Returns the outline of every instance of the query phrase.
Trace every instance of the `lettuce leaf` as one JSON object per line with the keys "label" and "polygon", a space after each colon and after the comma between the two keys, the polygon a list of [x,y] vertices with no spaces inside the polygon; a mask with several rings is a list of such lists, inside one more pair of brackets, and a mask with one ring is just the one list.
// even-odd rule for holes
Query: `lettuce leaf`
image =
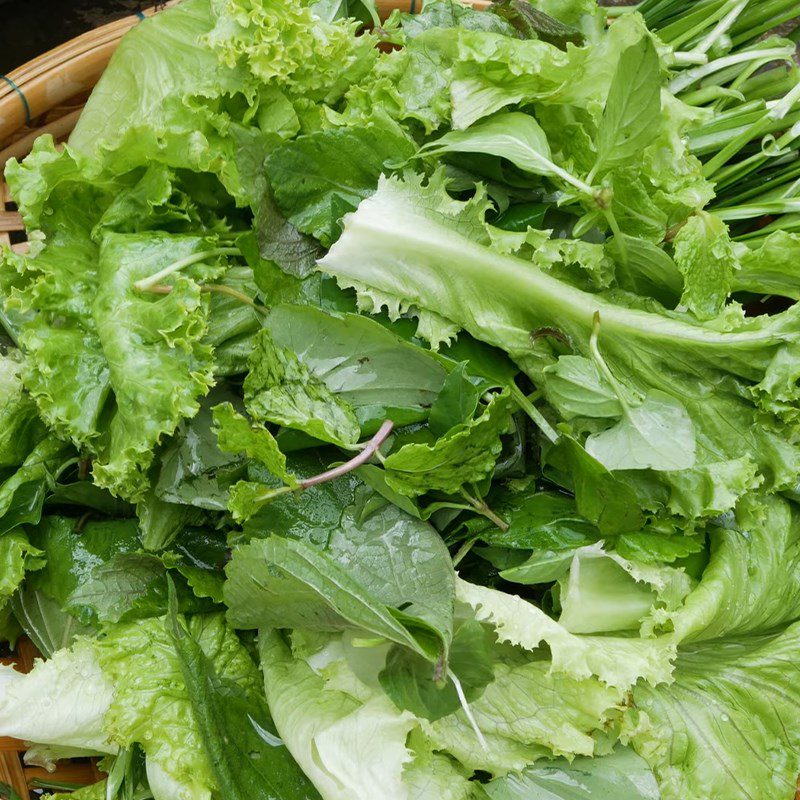
{"label": "lettuce leaf", "polygon": [[547,668],[575,679],[587,679],[595,676],[608,686],[623,690],[633,686],[641,677],[652,684],[669,681],[671,672],[670,659],[675,655],[675,645],[666,637],[647,639],[574,635],[535,605],[520,598],[491,588],[478,586],[459,579],[456,586],[458,600],[469,605],[473,610],[477,619],[491,625],[496,630],[499,641],[512,644],[533,652],[544,644],[548,645],[551,653],[551,663]]}
{"label": "lettuce leaf", "polygon": [[790,798],[794,797],[800,754],[800,739],[794,722],[798,700],[796,683],[786,680],[787,670],[795,664],[800,647],[800,627],[796,623],[780,633],[764,633],[683,647],[677,661],[673,684],[667,689],[654,689],[643,684],[634,690],[634,702],[648,717],[653,729],[634,739],[634,746],[649,762],[658,779],[663,800],[698,800],[712,796],[736,798],[759,797]]}
{"label": "lettuce leaf", "polygon": [[61,746],[75,747],[97,753],[115,753],[117,748],[103,724],[114,695],[113,683],[104,673],[98,662],[94,644],[88,640],[80,640],[69,650],[62,650],[46,661],[38,661],[31,673],[24,675],[9,666],[0,666],[0,734],[30,741]]}
{"label": "lettuce leaf", "polygon": [[256,337],[248,363],[250,368],[244,384],[245,400],[248,411],[258,421],[267,421],[303,431],[317,439],[347,448],[353,447],[360,437],[360,428],[353,409],[344,399],[330,391],[322,379],[315,374],[289,348],[277,345],[267,329],[262,329]]}
{"label": "lettuce leaf", "polygon": [[629,800],[660,800],[661,796],[653,774],[646,762],[629,749],[620,747],[611,754],[592,759],[579,757],[569,762],[562,760],[541,763],[527,768],[520,773],[492,781],[484,787],[491,800],[526,800],[537,797],[546,797],[550,800],[596,800],[605,796]]}
{"label": "lettuce leaf", "polygon": [[0,617],[7,610],[10,598],[19,587],[24,579],[26,572],[40,569],[44,566],[44,562],[41,558],[43,552],[32,545],[23,533],[18,531],[0,536]]}
{"label": "lettuce leaf", "polygon": [[[94,306],[94,318],[108,367],[109,381],[116,403],[116,412],[108,423],[107,444],[101,451],[103,460],[92,469],[96,484],[137,499],[147,485],[145,474],[153,459],[154,447],[164,435],[172,434],[182,418],[194,416],[199,408],[198,399],[212,386],[211,349],[202,344],[208,310],[196,283],[186,278],[176,278],[170,293],[155,300],[137,294],[132,284],[180,258],[198,254],[208,248],[208,243],[200,237],[180,237],[160,234],[112,234],[105,237],[100,253],[98,272],[99,287]],[[131,373],[132,363],[137,364],[136,373]]]}
{"label": "lettuce leaf", "polygon": [[259,648],[268,702],[278,731],[294,757],[326,800],[351,800],[355,797],[368,796],[376,786],[381,786],[381,796],[391,800],[405,800],[410,797],[403,783],[403,768],[412,759],[406,745],[407,736],[416,723],[412,714],[396,710],[386,697],[375,693],[365,701],[332,687],[326,687],[325,682],[305,660],[294,657],[278,632],[263,631],[259,638]]}
{"label": "lettuce leaf", "polygon": [[[133,283],[158,271],[178,257],[194,256],[212,248],[213,238],[160,232],[120,233],[104,230],[96,242],[91,230],[111,204],[114,190],[148,179],[136,174],[115,182],[109,178],[97,179],[98,165],[68,148],[59,153],[47,139],[40,141],[31,156],[8,173],[28,225],[40,227],[45,239],[44,248],[15,265],[27,283],[15,288],[10,301],[20,309],[40,312],[25,326],[21,338],[27,354],[23,381],[33,396],[45,421],[60,435],[95,455],[94,474],[96,483],[130,499],[140,499],[147,488],[146,474],[162,436],[172,433],[182,418],[196,414],[199,398],[212,383],[211,350],[203,341],[209,305],[192,278],[177,277],[170,293],[159,296],[135,291]],[[193,267],[193,275],[207,277],[223,271],[216,253],[209,255],[209,266]],[[64,209],[74,203],[81,211],[67,214]]]}
{"label": "lettuce leaf", "polygon": [[22,463],[36,444],[44,437],[44,428],[38,417],[35,403],[24,391],[21,376],[23,366],[22,359],[13,354],[0,356],[0,469],[16,466]]}
{"label": "lettuce leaf", "polygon": [[486,406],[482,407],[478,416],[452,428],[432,444],[410,443],[391,453],[384,461],[386,480],[390,487],[404,495],[413,496],[433,490],[457,494],[464,485],[478,482],[491,474],[502,448],[501,435],[508,432],[510,427],[510,397],[508,392],[493,395]]}
{"label": "lettuce leaf", "polygon": [[547,660],[533,660],[518,664],[501,663],[495,667],[494,678],[480,697],[469,704],[470,711],[486,742],[484,749],[463,710],[425,726],[434,749],[448,751],[469,769],[487,771],[495,775],[522,769],[530,762],[549,755],[594,755],[596,746],[595,736],[612,727],[624,708],[623,693],[594,679],[579,679],[553,672]]}
{"label": "lettuce leaf", "polygon": [[[106,637],[94,643],[95,656],[106,678],[113,688],[113,698],[108,706],[103,725],[110,739],[122,747],[138,741],[147,756],[149,777],[153,768],[164,774],[163,780],[172,784],[173,797],[185,800],[210,797],[216,783],[202,739],[202,732],[192,710],[190,690],[183,678],[181,663],[162,618],[115,626]],[[221,615],[191,617],[187,625],[202,651],[214,664],[220,680],[234,682],[241,692],[259,694],[259,678],[255,666],[232,632],[227,629]]]}
{"label": "lettuce leaf", "polygon": [[190,704],[219,794],[232,800],[267,799],[276,796],[288,796],[302,800],[314,800],[319,797],[283,745],[269,740],[268,730],[272,725],[264,698],[244,681],[236,682],[218,672],[214,659],[206,654],[187,626],[178,618],[176,597],[173,590],[170,594],[170,616],[168,623]]}
{"label": "lettuce leaf", "polygon": [[[392,316],[403,310],[434,311],[485,342],[504,348],[543,389],[558,349],[544,337],[531,347],[531,333],[556,331],[575,354],[591,358],[592,329],[599,314],[598,347],[619,386],[640,399],[657,390],[690,419],[698,445],[693,469],[649,475],[660,506],[681,514],[691,502],[690,517],[709,512],[705,484],[735,490],[725,506],[712,508],[716,514],[728,510],[740,492],[760,482],[772,490],[791,487],[798,471],[800,452],[783,437],[784,424],[793,424],[797,399],[791,381],[794,346],[799,332],[796,308],[775,316],[745,319],[736,309],[703,325],[690,316],[667,312],[653,304],[629,304],[624,296],[603,297],[580,291],[515,257],[497,254],[486,246],[488,232],[483,220],[484,200],[480,194],[468,202],[458,202],[448,195],[440,174],[424,184],[416,177],[382,179],[378,191],[345,220],[345,233],[320,262],[321,269],[359,292],[364,309],[387,308]],[[733,483],[724,473],[743,469],[748,462],[757,464],[758,473]],[[390,231],[381,222],[388,218],[395,220]],[[713,395],[699,388],[714,386]],[[640,499],[643,506],[651,505],[652,499]],[[732,423],[738,436],[729,436]]]}

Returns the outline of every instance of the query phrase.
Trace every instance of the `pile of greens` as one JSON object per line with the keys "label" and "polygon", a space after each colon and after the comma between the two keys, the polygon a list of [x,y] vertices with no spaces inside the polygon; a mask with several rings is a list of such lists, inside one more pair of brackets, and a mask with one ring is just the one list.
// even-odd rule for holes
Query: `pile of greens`
{"label": "pile of greens", "polygon": [[29,232],[29,252],[3,251],[0,273],[0,641],[29,635],[44,657],[28,675],[0,666],[0,733],[29,741],[28,762],[48,766],[61,758],[101,754],[108,778],[72,797],[138,800],[553,800],[792,800],[800,770],[800,400],[800,294],[800,69],[795,65],[797,0],[645,0],[636,8],[601,9],[589,0],[499,0],[485,13],[445,0],[381,21],[368,0],[189,0],[139,25],[123,41],[64,148],[45,137],[5,174]]}

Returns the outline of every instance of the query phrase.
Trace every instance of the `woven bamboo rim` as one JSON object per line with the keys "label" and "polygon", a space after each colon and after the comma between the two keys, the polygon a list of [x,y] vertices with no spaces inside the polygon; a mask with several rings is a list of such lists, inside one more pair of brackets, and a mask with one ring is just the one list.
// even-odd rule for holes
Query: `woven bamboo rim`
{"label": "woven bamboo rim", "polygon": [[[140,22],[143,16],[134,15],[111,23],[80,36],[38,57],[7,75],[11,82],[0,81],[0,176],[9,158],[23,158],[29,153],[36,137],[48,133],[58,141],[64,141],[74,128],[89,94],[99,79],[124,34]],[[61,760],[52,774],[39,767],[25,764],[26,744],[20,740],[0,737],[0,782],[8,785],[24,800],[31,797],[31,782],[40,779],[87,786],[103,777],[92,759]],[[8,185],[0,180],[0,245],[9,245],[17,252],[25,252],[28,247],[24,226],[13,202]],[[22,672],[30,671],[38,654],[32,643],[23,637],[9,658],[0,658],[0,663],[12,664]],[[394,9],[414,13],[421,8],[423,0],[376,0],[379,13],[384,20]],[[146,17],[181,0],[169,0],[142,13]],[[487,8],[491,0],[461,0],[479,9]]]}

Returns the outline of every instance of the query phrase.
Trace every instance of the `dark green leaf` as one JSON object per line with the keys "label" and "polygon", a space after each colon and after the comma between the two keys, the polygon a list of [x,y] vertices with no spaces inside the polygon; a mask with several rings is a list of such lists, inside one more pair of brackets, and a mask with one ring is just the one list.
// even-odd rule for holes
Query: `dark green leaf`
{"label": "dark green leaf", "polygon": [[546,549],[558,550],[578,547],[593,543],[600,538],[600,531],[579,512],[574,499],[568,496],[551,492],[536,492],[524,487],[518,491],[507,488],[490,496],[489,504],[509,525],[508,530],[502,531],[493,526],[482,523],[484,530],[479,533],[481,539],[494,546],[521,549],[539,550]]}
{"label": "dark green leaf", "polygon": [[403,32],[409,40],[414,39],[431,28],[457,28],[480,31],[485,31],[514,36],[515,32],[514,28],[502,18],[459,3],[448,2],[444,0],[433,0],[425,3],[423,8],[419,13],[402,15],[401,24]]}
{"label": "dark green leaf", "polygon": [[172,545],[171,551],[162,557],[165,563],[182,575],[196,596],[200,598],[209,598],[217,603],[221,603],[223,599],[224,569],[228,554],[227,543],[223,534],[204,529],[186,528]]}
{"label": "dark green leaf", "polygon": [[548,42],[562,49],[566,49],[568,43],[579,45],[584,44],[584,36],[580,31],[546,14],[525,0],[494,0],[490,7],[490,11],[508,21],[524,39],[537,39]]}
{"label": "dark green leaf", "polygon": [[234,682],[220,678],[210,660],[177,615],[178,606],[174,587],[170,585],[170,615],[167,623],[180,664],[194,719],[199,729],[203,747],[221,795],[229,800],[316,800],[319,795],[294,761],[285,746],[269,744],[259,735],[259,730],[272,728],[265,700],[251,691],[247,691]]}
{"label": "dark green leaf", "polygon": [[440,392],[430,409],[429,426],[432,432],[438,436],[443,436],[453,427],[472,419],[483,391],[482,387],[469,379],[465,373],[466,363],[462,362],[448,375]]}
{"label": "dark green leaf", "polygon": [[50,516],[45,518],[32,534],[32,542],[45,552],[46,565],[44,569],[29,580],[30,588],[39,589],[63,607],[74,590],[89,580],[95,568],[111,561],[118,556],[134,553],[140,546],[136,520],[100,522],[88,521],[81,530],[77,530],[77,520],[65,517]]}
{"label": "dark green leaf", "polygon": [[70,483],[56,485],[51,494],[47,497],[46,504],[48,508],[55,506],[68,506],[94,510],[106,516],[115,518],[130,517],[135,514],[135,507],[129,503],[113,496],[108,490],[99,487],[89,480],[81,480]]}
{"label": "dark green leaf", "polygon": [[554,471],[549,472],[557,482],[574,491],[578,510],[581,515],[597,526],[601,533],[605,535],[638,531],[644,526],[645,517],[635,491],[617,478],[595,459],[576,441],[571,436],[561,435],[559,443],[546,454],[546,465]]}
{"label": "dark green leaf", "polygon": [[0,534],[6,533],[21,525],[39,523],[45,499],[54,482],[52,472],[67,458],[70,451],[69,446],[52,437],[39,443],[34,449],[19,469],[0,486]]}
{"label": "dark green leaf", "polygon": [[139,521],[141,544],[148,551],[159,551],[168,546],[173,540],[187,525],[198,524],[202,521],[202,512],[198,509],[191,506],[166,502],[158,497],[151,488],[136,505]]}
{"label": "dark green leaf", "polygon": [[[381,686],[397,707],[430,720],[435,720],[457,711],[461,705],[454,683],[450,677],[442,675],[437,679],[436,666],[408,649],[395,646],[389,650],[385,667],[379,675]],[[476,620],[469,620],[461,623],[455,632],[450,650],[449,669],[461,683],[467,701],[471,702],[480,696],[484,687],[493,680],[494,655],[492,649],[496,636]]]}
{"label": "dark green leaf", "polygon": [[216,434],[213,429],[212,407],[218,403],[235,400],[241,404],[230,391],[216,387],[203,401],[199,412],[194,418],[183,423],[162,453],[160,470],[155,489],[156,495],[166,502],[187,504],[210,510],[221,511],[226,510],[229,487],[245,476],[246,467],[240,454],[223,453],[219,447]]}
{"label": "dark green leaf", "polygon": [[277,346],[289,349],[333,394],[352,406],[364,436],[374,433],[386,419],[392,419],[397,427],[425,420],[446,378],[446,369],[430,352],[403,340],[377,321],[355,314],[333,316],[315,308],[299,306],[280,306],[273,309],[265,324]]}
{"label": "dark green leaf", "polygon": [[[309,541],[322,546],[327,544],[331,530],[340,526],[346,509],[355,503],[355,491],[359,483],[358,478],[351,472],[340,478],[310,487],[298,495],[278,497],[262,512],[252,517],[244,526],[245,538],[256,537],[265,537],[273,533]],[[331,448],[327,451],[319,449],[288,456],[287,462],[292,472],[302,479],[311,477],[324,471],[339,454]],[[250,478],[268,484],[279,485],[267,471],[251,465],[249,470]]]}
{"label": "dark green leaf", "polygon": [[118,555],[111,560],[94,568],[87,579],[78,584],[66,601],[64,608],[85,624],[100,623],[114,623],[137,618],[161,615],[166,607],[166,574],[163,563],[156,556],[144,554]]}
{"label": "dark green leaf", "polygon": [[574,555],[574,549],[560,550],[533,551],[526,561],[520,564],[500,571],[500,576],[506,581],[528,585],[550,583],[559,579],[565,575],[569,569]]}
{"label": "dark green leaf", "polygon": [[290,222],[303,232],[312,235],[328,248],[339,235],[339,221],[344,214],[352,210],[376,188],[378,179],[388,162],[403,162],[414,154],[416,145],[398,124],[386,116],[360,125],[333,127],[302,136],[278,147],[267,157],[267,168],[277,203]]}
{"label": "dark green leaf", "polygon": [[525,232],[529,228],[542,229],[546,214],[554,206],[544,203],[520,203],[511,206],[494,220],[494,225],[504,230],[519,232]]}
{"label": "dark green leaf", "polygon": [[444,543],[431,526],[389,505],[361,521],[352,512],[340,513],[335,527],[293,529],[304,539],[285,539],[274,536],[237,548],[228,569],[225,596],[231,620],[237,627],[308,627],[323,630],[341,630],[347,627],[363,628],[410,648],[432,660],[447,652],[451,638],[454,595],[452,563]]}
{"label": "dark green leaf", "polygon": [[319,244],[311,237],[302,233],[281,214],[270,191],[266,191],[256,206],[253,223],[258,245],[258,251],[261,258],[274,263],[291,276],[302,278],[310,274],[321,251]]}

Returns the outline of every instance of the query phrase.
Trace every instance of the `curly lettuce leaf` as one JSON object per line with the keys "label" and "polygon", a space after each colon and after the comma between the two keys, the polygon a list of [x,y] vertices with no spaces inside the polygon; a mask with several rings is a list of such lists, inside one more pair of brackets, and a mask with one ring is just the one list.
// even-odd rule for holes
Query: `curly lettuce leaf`
{"label": "curly lettuce leaf", "polygon": [[690,218],[677,234],[674,241],[674,260],[684,277],[684,289],[681,302],[701,320],[712,319],[720,313],[728,297],[739,263],[725,223],[716,217],[705,212],[699,212]]}
{"label": "curly lettuce leaf", "polygon": [[755,493],[740,501],[735,516],[724,525],[712,527],[710,532],[711,552],[710,559],[699,584],[689,596],[681,609],[673,613],[655,614],[654,621],[661,624],[678,639],[688,641],[721,639],[726,637],[747,635],[778,628],[800,617],[800,583],[796,566],[800,557],[800,518],[794,504],[776,497],[764,498]]}
{"label": "curly lettuce leaf", "polygon": [[44,437],[45,429],[38,417],[36,406],[32,399],[24,391],[21,376],[23,368],[22,359],[10,353],[10,355],[0,355],[0,469],[17,466],[22,463],[37,443]]}
{"label": "curly lettuce leaf", "polygon": [[61,650],[46,661],[38,661],[32,671],[25,675],[8,666],[0,666],[0,734],[43,744],[80,748],[95,753],[115,753],[118,749],[105,728],[104,721],[114,695],[114,686],[99,665],[93,642],[81,638],[70,650]]}
{"label": "curly lettuce leaf", "polygon": [[107,442],[93,468],[94,481],[116,493],[138,498],[149,485],[145,474],[153,460],[155,446],[164,436],[173,433],[182,418],[194,416],[199,409],[199,399],[212,385],[212,350],[201,342],[206,330],[208,309],[197,284],[188,278],[177,277],[169,294],[154,298],[135,291],[134,282],[157,272],[178,258],[200,254],[209,247],[205,238],[192,236],[182,237],[159,234],[109,234],[104,239],[98,267],[99,286],[94,306],[94,317],[103,351],[108,363],[109,383],[115,397],[115,412],[108,423]]}
{"label": "curly lettuce leaf", "polygon": [[630,14],[620,20],[595,42],[583,47],[568,46],[566,51],[539,39],[518,40],[496,34],[471,31],[461,32],[457,40],[456,60],[451,87],[453,128],[463,129],[482,118],[511,105],[536,102],[546,104],[582,106],[599,121],[622,53],[627,47],[636,44],[647,34],[641,20]]}
{"label": "curly lettuce leaf", "polygon": [[14,532],[0,536],[0,617],[8,607],[9,601],[14,592],[19,588],[27,572],[41,569],[45,563],[41,557],[44,553],[32,545],[26,536],[20,532]]}
{"label": "curly lettuce leaf", "polygon": [[405,444],[385,459],[386,480],[390,487],[404,495],[413,496],[436,490],[456,495],[465,484],[478,482],[491,474],[502,449],[501,435],[509,431],[511,419],[511,401],[508,392],[494,395],[476,417],[453,427],[432,444],[414,443]]}
{"label": "curly lettuce leaf", "polygon": [[212,412],[220,449],[226,452],[237,453],[245,453],[248,458],[256,460],[288,485],[292,486],[296,484],[296,479],[287,469],[285,455],[281,452],[275,439],[266,427],[253,425],[242,415],[235,411],[231,403],[224,403],[213,408]]}
{"label": "curly lettuce leaf", "polygon": [[659,609],[671,612],[679,608],[693,587],[692,581],[682,568],[640,563],[624,558],[617,553],[604,550],[601,543],[580,548],[574,553],[568,575],[560,581],[560,595],[561,611],[558,622],[572,633],[588,634],[639,629],[643,622]]}
{"label": "curly lettuce leaf", "polygon": [[[185,683],[180,661],[162,618],[115,626],[106,637],[93,644],[95,655],[103,674],[113,688],[113,695],[105,716],[103,727],[111,741],[123,747],[138,742],[147,756],[149,777],[154,769],[165,774],[161,781],[171,785],[173,794],[161,795],[182,800],[209,799],[217,786],[203,740],[199,721],[193,712],[189,686]],[[207,658],[213,663],[220,680],[234,683],[243,694],[260,695],[260,683],[257,669],[233,632],[227,629],[221,615],[191,617],[187,627]]]}
{"label": "curly lettuce leaf", "polygon": [[362,79],[350,88],[346,96],[346,117],[358,120],[369,120],[379,113],[388,114],[391,118],[407,124],[421,126],[426,133],[432,133],[450,120],[450,88],[452,60],[450,46],[455,36],[460,35],[460,31],[440,28],[430,28],[413,37],[404,47],[382,56]]}
{"label": "curly lettuce leaf", "polygon": [[[689,505],[691,514],[728,511],[739,493],[761,482],[771,490],[793,487],[800,465],[800,451],[785,440],[785,424],[794,424],[797,399],[794,351],[800,332],[796,308],[771,317],[745,318],[736,310],[702,325],[689,315],[667,312],[655,305],[631,306],[622,295],[601,296],[586,293],[532,267],[523,260],[498,253],[486,246],[486,226],[481,227],[481,198],[464,203],[451,198],[438,175],[426,186],[414,177],[383,179],[378,191],[345,220],[345,233],[320,262],[321,269],[359,292],[365,309],[387,308],[393,316],[403,310],[435,312],[478,338],[506,350],[544,391],[560,342],[567,341],[574,354],[590,358],[591,329],[596,312],[601,317],[599,344],[610,371],[621,386],[640,398],[658,390],[686,409],[696,437],[696,462],[692,469],[647,476],[653,487],[642,502],[682,514]],[[744,470],[743,478],[729,483],[724,474]],[[382,222],[389,217],[395,221],[390,232]],[[530,334],[543,333],[532,347]],[[725,507],[712,507],[725,498]],[[738,435],[729,435],[733,424]]]}
{"label": "curly lettuce leaf", "polygon": [[459,579],[456,586],[458,600],[469,605],[473,610],[477,619],[491,625],[496,630],[499,641],[509,643],[534,652],[545,643],[550,647],[551,659],[547,669],[581,681],[595,676],[608,686],[623,690],[628,689],[641,678],[652,684],[669,681],[672,668],[670,661],[675,655],[675,645],[665,637],[649,639],[576,635],[570,632],[533,604],[515,596],[487,587],[478,586]]}
{"label": "curly lettuce leaf", "polygon": [[[161,232],[119,233],[104,229],[98,241],[91,237],[93,228],[113,202],[114,190],[138,185],[139,173],[116,182],[107,177],[97,180],[97,164],[67,148],[57,153],[51,140],[40,143],[26,162],[11,169],[10,181],[26,220],[44,233],[44,244],[17,265],[25,282],[15,288],[9,301],[21,310],[38,312],[23,328],[21,340],[27,354],[23,381],[36,401],[43,419],[59,434],[95,456],[94,471],[96,483],[128,498],[140,499],[147,486],[146,474],[160,439],[173,432],[182,418],[196,414],[199,398],[212,383],[211,350],[203,341],[208,313],[207,302],[191,278],[177,278],[170,294],[158,295],[137,292],[132,284],[182,257],[193,256],[211,248],[213,239]],[[210,255],[208,266],[195,266],[189,274],[207,276],[221,272],[217,255]]]}
{"label": "curly lettuce leaf", "polygon": [[355,445],[360,436],[360,428],[353,409],[345,400],[331,392],[322,379],[313,373],[291,349],[276,344],[268,330],[264,329],[257,334],[249,361],[250,370],[244,382],[245,402],[248,410],[254,419],[267,421],[300,430],[322,441],[332,443],[346,448]]}
{"label": "curly lettuce leaf", "polygon": [[[237,139],[233,134],[236,123],[220,110],[221,100],[243,93],[254,103],[257,92],[254,79],[244,67],[232,68],[224,65],[216,53],[203,41],[219,22],[211,0],[191,0],[165,14],[157,15],[133,29],[120,45],[92,94],[70,138],[70,144],[77,152],[98,157],[109,171],[119,175],[139,166],[160,162],[172,167],[215,173],[234,196],[247,197],[253,188],[241,160]],[[253,141],[256,137],[241,126],[236,130],[240,141]]]}
{"label": "curly lettuce leaf", "polygon": [[769,235],[757,249],[737,248],[736,253],[739,257],[740,269],[732,275],[732,286],[735,291],[744,291],[769,295],[773,294],[794,299],[800,299],[800,234],[779,230]]}
{"label": "curly lettuce leaf", "polygon": [[[41,137],[23,163],[11,162],[5,173],[29,231],[39,231],[37,244],[28,256],[17,257],[8,264],[20,274],[6,304],[29,316],[22,327],[20,341],[26,352],[24,384],[35,400],[44,421],[60,436],[88,446],[97,437],[99,420],[110,391],[108,369],[95,329],[92,308],[97,289],[98,246],[89,233],[110,201],[109,181],[97,181],[97,170],[88,160],[66,148],[59,153],[50,137]],[[49,315],[58,315],[58,326],[50,324]]]}
{"label": "curly lettuce leaf", "polygon": [[368,32],[356,37],[360,23],[349,19],[341,19],[328,22],[315,14],[309,4],[287,0],[213,0],[214,27],[204,39],[222,63],[231,68],[245,68],[256,81],[285,88],[314,101],[334,104],[350,86],[366,73],[377,58],[374,36]]}
{"label": "curly lettuce leaf", "polygon": [[495,667],[494,678],[479,699],[470,702],[470,710],[487,744],[486,749],[482,746],[463,710],[425,726],[434,748],[449,752],[468,768],[498,774],[522,769],[529,763],[547,755],[567,756],[595,754],[595,737],[606,728],[611,728],[623,710],[623,693],[594,679],[580,679],[552,672],[549,662],[533,660],[517,664],[501,663]]}

